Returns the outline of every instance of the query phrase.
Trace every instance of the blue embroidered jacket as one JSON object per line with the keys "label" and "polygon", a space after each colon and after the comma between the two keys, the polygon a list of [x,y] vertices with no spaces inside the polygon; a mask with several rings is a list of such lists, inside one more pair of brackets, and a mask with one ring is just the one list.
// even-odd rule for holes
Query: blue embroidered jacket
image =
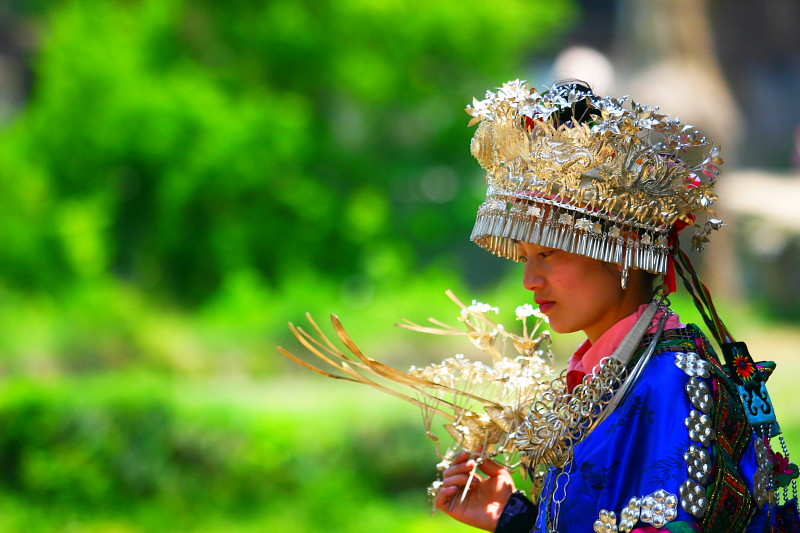
{"label": "blue embroidered jacket", "polygon": [[[628,396],[607,419],[574,448],[574,459],[566,468],[568,480],[553,469],[546,478],[540,505],[534,504],[520,492],[514,494],[503,511],[496,533],[548,532],[579,533],[662,529],[673,532],[734,533],[744,531],[761,533],[766,530],[768,513],[756,503],[755,479],[758,467],[754,434],[746,420],[739,396],[704,336],[695,325],[685,328],[665,331],[653,355]],[[634,365],[652,337],[646,336],[630,365]]]}

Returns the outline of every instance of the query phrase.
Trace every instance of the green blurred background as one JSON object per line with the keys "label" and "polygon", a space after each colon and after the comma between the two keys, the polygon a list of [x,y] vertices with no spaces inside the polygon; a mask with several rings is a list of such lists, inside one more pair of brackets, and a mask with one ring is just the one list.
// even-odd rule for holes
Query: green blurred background
{"label": "green blurred background", "polygon": [[[778,186],[763,197],[795,200],[797,106],[776,112],[770,103],[796,95],[800,74],[796,31],[774,29],[796,5],[777,1],[768,9],[732,18],[730,3],[548,0],[443,1],[395,0],[6,0],[0,7],[0,307],[0,532],[138,533],[151,532],[452,532],[471,529],[429,512],[425,489],[433,478],[437,461],[415,408],[369,390],[316,377],[279,356],[276,344],[301,352],[286,323],[336,312],[366,353],[401,367],[442,359],[467,346],[392,328],[399,319],[456,318],[444,290],[501,305],[510,321],[515,306],[530,301],[518,283],[519,270],[484,253],[466,239],[484,190],[480,169],[468,154],[467,102],[507,80],[522,77],[540,86],[560,77],[576,77],[637,97],[649,87],[691,87],[689,104],[711,100],[714,108],[688,106],[680,115],[727,139],[731,197],[750,197],[724,216],[732,228],[702,265],[730,325],[759,358],[779,361],[772,389],[790,443],[800,443],[800,418],[791,395],[800,312],[795,272],[800,260],[796,215],[775,219],[780,209],[753,210],[753,187]],[[698,319],[685,295],[673,301],[688,320]],[[556,350],[563,360],[579,338],[557,339]],[[662,74],[646,67],[677,62],[677,69]],[[741,31],[763,36],[754,47]]]}

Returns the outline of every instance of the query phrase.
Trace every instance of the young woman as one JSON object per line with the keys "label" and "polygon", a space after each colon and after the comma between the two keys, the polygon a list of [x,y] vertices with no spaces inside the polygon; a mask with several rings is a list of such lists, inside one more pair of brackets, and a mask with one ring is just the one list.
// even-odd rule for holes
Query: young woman
{"label": "young woman", "polygon": [[567,84],[539,92],[516,80],[467,109],[480,125],[471,144],[472,152],[487,171],[487,200],[480,208],[472,240],[493,253],[525,263],[523,282],[557,333],[583,331],[587,338],[571,359],[557,399],[533,409],[523,430],[514,435],[532,478],[545,477],[530,500],[516,488],[509,472],[488,460],[479,466],[485,476],[471,480],[465,500],[459,501],[475,464],[467,453],[460,454],[446,470],[434,504],[444,512],[472,526],[495,532],[727,532],[798,531],[797,502],[788,494],[796,474],[785,457],[769,445],[779,432],[763,384],[771,367],[754,365],[740,343],[734,343],[709,304],[708,321],[732,362],[723,366],[697,326],[683,324],[669,308],[666,296],[673,289],[675,263],[706,303],[711,304],[678,246],[677,234],[686,226],[696,224],[695,244],[702,244],[721,221],[711,218],[704,225],[695,223],[716,198],[711,191],[720,159],[715,148],[692,127],[671,121],[651,108],[594,95],[583,85]]}

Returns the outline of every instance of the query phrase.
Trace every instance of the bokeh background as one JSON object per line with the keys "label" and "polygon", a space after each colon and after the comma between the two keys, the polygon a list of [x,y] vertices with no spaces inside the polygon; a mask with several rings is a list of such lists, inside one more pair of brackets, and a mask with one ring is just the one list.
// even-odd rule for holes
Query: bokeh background
{"label": "bokeh background", "polygon": [[[493,0],[233,0],[5,0],[0,3],[0,124],[0,532],[140,533],[149,532],[457,532],[471,529],[429,512],[425,489],[435,475],[436,458],[415,408],[369,390],[315,376],[280,356],[276,344],[301,352],[285,324],[336,312],[366,353],[401,367],[443,358],[468,347],[392,327],[399,319],[456,318],[444,291],[500,305],[511,322],[514,306],[531,301],[521,288],[519,267],[491,257],[467,241],[484,190],[480,169],[469,155],[466,104],[509,79],[523,78],[538,86],[560,79],[585,79],[601,92],[626,94],[697,125],[721,143],[727,163],[720,179],[720,215],[728,224],[697,259],[730,328],[761,359],[779,362],[770,386],[790,445],[800,446],[800,413],[796,401],[800,268],[800,105],[800,4],[793,0]],[[674,305],[689,320],[699,320],[685,294],[676,295]],[[563,361],[579,338],[557,338],[556,351]]]}

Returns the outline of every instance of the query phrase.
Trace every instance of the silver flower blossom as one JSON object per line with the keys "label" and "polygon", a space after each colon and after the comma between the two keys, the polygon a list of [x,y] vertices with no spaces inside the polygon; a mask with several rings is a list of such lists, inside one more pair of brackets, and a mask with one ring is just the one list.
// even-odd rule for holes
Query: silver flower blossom
{"label": "silver flower blossom", "polygon": [[677,505],[678,497],[662,489],[659,489],[651,494],[642,498],[641,503],[640,519],[644,522],[651,524],[656,528],[660,528],[677,517]]}
{"label": "silver flower blossom", "polygon": [[618,533],[618,528],[616,522],[616,513],[604,509],[600,511],[598,520],[595,521],[593,527],[595,533]]}
{"label": "silver flower blossom", "polygon": [[685,353],[676,353],[675,364],[688,375],[691,377],[698,377],[707,378],[711,375],[709,371],[710,367],[709,363],[703,360],[694,352],[689,352]]}
{"label": "silver flower blossom", "polygon": [[620,532],[629,533],[634,527],[639,520],[641,509],[641,500],[637,498],[631,498],[628,503],[628,504],[622,511],[620,515],[620,522],[618,528]]}

